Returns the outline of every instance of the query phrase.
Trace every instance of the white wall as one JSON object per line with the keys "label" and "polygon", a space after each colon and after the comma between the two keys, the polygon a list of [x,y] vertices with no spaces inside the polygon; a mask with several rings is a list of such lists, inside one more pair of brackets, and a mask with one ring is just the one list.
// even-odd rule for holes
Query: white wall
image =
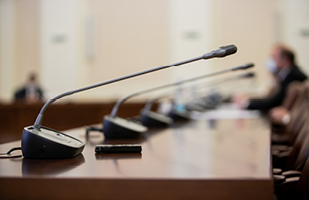
{"label": "white wall", "polygon": [[46,0],[42,0],[40,7],[40,31],[41,65],[41,81],[46,92],[49,97],[52,97],[63,92],[76,88],[77,84],[77,73],[80,64],[78,58],[78,38],[79,32],[77,18],[78,20],[77,9],[78,1],[72,0],[52,0],[54,1]]}
{"label": "white wall", "polygon": [[[269,55],[270,49],[274,42],[275,38],[274,29],[275,25],[274,16],[276,5],[274,0],[216,0],[214,10],[214,39],[217,44],[234,43],[239,48],[236,54],[227,58],[218,60],[215,64],[216,68],[241,65],[252,61],[255,65],[254,70],[257,75],[256,86],[251,88],[251,92],[264,94],[266,92],[269,82],[269,74],[266,70],[265,65],[266,60]],[[243,87],[237,87],[236,91],[242,92]]]}
{"label": "white wall", "polygon": [[[84,0],[78,1],[67,0],[65,1],[53,1],[45,0],[41,2],[41,41],[42,57],[41,61],[42,73],[42,77],[45,88],[51,97],[64,91],[74,89],[92,84],[109,80],[148,69],[167,64],[168,52],[167,28],[165,24],[166,18],[166,8],[163,1],[148,1],[138,0],[131,2],[125,0],[119,1]],[[169,76],[169,71],[164,72],[160,72],[107,86],[103,88],[95,89],[77,95],[71,98],[80,98],[104,100],[105,99],[118,98],[131,92],[154,86],[164,82]],[[90,41],[94,46],[88,46]],[[93,38],[89,38],[88,34],[91,34]],[[58,42],[54,40],[58,38]]]}
{"label": "white wall", "polygon": [[280,24],[279,29],[282,34],[278,35],[278,40],[284,42],[290,46],[295,50],[296,54],[297,61],[303,71],[309,75],[309,55],[308,57],[309,49],[309,0],[295,0],[291,1],[287,0],[280,0],[279,3],[279,12]]}
{"label": "white wall", "polygon": [[162,0],[154,1],[136,0],[132,1],[122,0],[113,1],[107,0],[28,0],[26,8],[24,1],[0,0],[0,65],[0,99],[10,99],[15,88],[24,81],[28,71],[37,70],[42,84],[49,98],[62,92],[155,67],[169,64],[202,55],[222,45],[235,44],[238,48],[238,52],[234,55],[221,59],[215,59],[207,61],[201,61],[172,69],[169,69],[111,85],[72,96],[72,99],[114,99],[132,92],[186,78],[254,61],[256,65],[255,71],[259,74],[256,90],[262,90],[266,88],[265,79],[268,75],[264,65],[272,44],[279,39],[295,47],[300,65],[308,68],[308,37],[300,34],[301,30],[307,30],[308,24],[308,1],[304,0],[289,1],[285,0],[195,0],[191,1],[183,0]]}
{"label": "white wall", "polygon": [[[104,81],[156,67],[169,64],[169,58],[170,54],[169,49],[168,26],[167,15],[168,11],[167,6],[167,1],[154,1],[136,0],[132,1],[122,0],[115,1],[103,0],[88,0],[87,3],[86,17],[92,17],[95,25],[95,54],[93,58],[86,60],[85,65],[88,71],[88,83],[94,83]],[[87,92],[88,98],[105,99],[117,98],[134,92],[166,83],[169,79],[171,70],[167,68],[166,70],[145,75],[97,89]],[[144,96],[139,98],[145,98]]]}
{"label": "white wall", "polygon": [[[213,8],[214,4],[213,1],[209,1],[193,0],[189,1],[183,0],[169,0],[169,25],[170,45],[171,59],[170,57],[171,62],[176,62],[201,56],[218,47],[214,47],[213,36]],[[172,71],[172,79],[175,81],[186,78],[192,77],[211,72],[213,62],[201,60],[196,62],[179,67],[174,67]]]}
{"label": "white wall", "polygon": [[15,59],[14,55],[14,20],[15,12],[14,5],[14,1],[8,0],[0,0],[0,99],[10,99],[12,96],[12,90],[14,86],[15,80],[15,67],[14,63]]}

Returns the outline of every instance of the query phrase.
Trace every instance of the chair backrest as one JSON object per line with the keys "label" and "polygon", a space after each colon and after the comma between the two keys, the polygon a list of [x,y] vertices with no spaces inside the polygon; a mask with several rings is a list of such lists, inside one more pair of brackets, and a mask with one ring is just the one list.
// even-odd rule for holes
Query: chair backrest
{"label": "chair backrest", "polygon": [[300,94],[302,90],[303,85],[302,82],[296,81],[295,81],[291,83],[290,84],[287,89],[287,94],[286,92],[285,98],[282,104],[283,108],[284,107],[288,110],[292,110],[295,105],[297,105],[298,99],[299,101]]}
{"label": "chair backrest", "polygon": [[301,171],[306,161],[309,156],[309,110],[308,112],[309,106],[309,84],[306,84],[306,92],[303,98],[304,105],[303,109],[305,110],[303,111],[305,120],[304,130],[302,134],[306,135],[301,138],[304,139],[304,140],[301,146],[299,153],[295,162],[295,169],[299,170]]}
{"label": "chair backrest", "polygon": [[306,155],[305,152],[306,152],[304,148],[304,147],[308,146],[309,148],[309,126],[307,125],[306,125],[301,128],[300,132],[297,137],[294,143],[292,150],[289,155],[287,161],[286,166],[283,167],[283,170],[300,170],[300,166],[302,165],[301,160],[302,162],[304,158],[304,156],[306,160],[309,155]]}
{"label": "chair backrest", "polygon": [[[294,167],[292,167],[296,170],[302,171],[306,161],[309,156],[309,124],[307,124],[303,130],[302,135],[304,136],[300,138],[304,139],[303,140],[302,144],[299,147],[299,151],[294,163]],[[309,120],[306,121],[309,122]]]}
{"label": "chair backrest", "polygon": [[301,129],[304,124],[307,117],[307,113],[305,111],[309,110],[308,105],[308,101],[306,101],[306,95],[308,94],[309,90],[309,81],[305,81],[300,86],[299,84],[297,90],[299,90],[298,98],[296,99],[294,104],[291,109],[290,112],[291,119],[290,122],[286,128],[286,131],[289,137],[289,144],[292,146],[294,143],[297,136],[300,132]]}
{"label": "chair backrest", "polygon": [[299,170],[301,171],[306,161],[309,156],[309,82],[306,82],[304,86],[304,91],[302,95],[300,106],[300,116],[302,117],[297,119],[301,121],[298,133],[294,135],[297,135],[293,144],[293,148],[288,158],[286,169],[292,169]]}
{"label": "chair backrest", "polygon": [[296,186],[295,191],[295,199],[300,199],[298,200],[307,199],[305,200],[309,199],[309,158],[307,158],[299,180]]}

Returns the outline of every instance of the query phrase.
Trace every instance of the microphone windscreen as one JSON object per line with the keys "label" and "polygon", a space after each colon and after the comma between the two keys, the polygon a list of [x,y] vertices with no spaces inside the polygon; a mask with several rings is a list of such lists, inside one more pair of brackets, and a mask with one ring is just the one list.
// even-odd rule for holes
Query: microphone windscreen
{"label": "microphone windscreen", "polygon": [[225,57],[225,56],[233,54],[237,52],[237,47],[234,45],[229,45],[225,46],[222,46],[215,50],[214,50],[210,53],[206,54],[202,56],[203,59],[207,59],[217,57]]}
{"label": "microphone windscreen", "polygon": [[233,68],[232,71],[240,70],[244,70],[255,66],[254,65],[253,63],[249,63],[244,65],[243,65]]}
{"label": "microphone windscreen", "polygon": [[237,47],[234,45],[229,45],[225,46],[222,46],[218,48],[225,51],[223,52],[225,53],[217,55],[219,57],[225,57],[225,56],[233,54],[237,52]]}
{"label": "microphone windscreen", "polygon": [[253,72],[248,72],[248,73],[240,75],[239,78],[248,78],[255,77],[255,73]]}

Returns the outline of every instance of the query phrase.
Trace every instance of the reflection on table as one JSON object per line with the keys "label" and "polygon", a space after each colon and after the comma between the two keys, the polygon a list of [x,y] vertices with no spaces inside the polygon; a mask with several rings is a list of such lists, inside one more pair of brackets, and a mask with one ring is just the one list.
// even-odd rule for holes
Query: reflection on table
{"label": "reflection on table", "polygon": [[[271,174],[270,153],[270,134],[267,120],[259,116],[234,119],[205,119],[176,123],[168,128],[161,128],[151,129],[141,138],[134,140],[105,140],[103,134],[98,132],[91,133],[86,137],[84,128],[73,129],[65,132],[84,141],[86,145],[82,155],[72,159],[56,160],[29,160],[21,158],[0,160],[0,186],[4,191],[0,196],[15,198],[24,197],[43,198],[46,193],[50,194],[51,188],[57,187],[57,192],[52,193],[53,198],[58,199],[74,198],[79,199],[213,199],[272,199],[273,190]],[[142,154],[95,154],[94,149],[97,144],[142,144]],[[0,145],[0,151],[5,152],[11,147],[20,146],[20,141]],[[13,188],[18,188],[19,192],[14,194],[7,192]]]}

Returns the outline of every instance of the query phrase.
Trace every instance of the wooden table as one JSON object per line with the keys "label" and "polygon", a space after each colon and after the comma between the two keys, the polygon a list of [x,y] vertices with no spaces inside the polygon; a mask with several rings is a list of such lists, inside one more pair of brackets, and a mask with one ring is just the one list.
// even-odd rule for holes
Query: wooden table
{"label": "wooden table", "polygon": [[[66,130],[92,124],[101,123],[104,116],[110,114],[110,113],[116,102],[112,100],[107,102],[80,102],[60,101],[49,106],[44,115],[44,126],[53,128],[59,131]],[[22,132],[24,127],[32,125],[35,122],[36,118],[44,104],[42,103],[27,104],[23,103],[13,103],[3,104],[0,104],[0,144],[17,140],[21,138]],[[128,117],[138,115],[140,111],[144,106],[146,102],[140,101],[129,102],[122,104],[117,114],[122,117]],[[155,103],[154,108],[157,107]]]}
{"label": "wooden table", "polygon": [[[124,141],[118,140],[105,141],[102,134],[93,132],[86,140],[84,127],[64,132],[79,138],[87,143],[82,154],[73,159],[53,160],[35,160],[19,158],[11,159],[0,159],[0,199],[135,199],[238,199],[273,199],[273,187],[270,158],[270,134],[267,121],[261,118],[249,119],[192,120],[188,122],[175,123],[172,127],[159,129],[151,129],[141,139]],[[94,151],[95,145],[104,143],[121,144],[138,143],[142,145],[142,154],[106,154],[96,155]],[[20,141],[0,145],[0,152],[5,152],[12,147],[20,146]]]}

